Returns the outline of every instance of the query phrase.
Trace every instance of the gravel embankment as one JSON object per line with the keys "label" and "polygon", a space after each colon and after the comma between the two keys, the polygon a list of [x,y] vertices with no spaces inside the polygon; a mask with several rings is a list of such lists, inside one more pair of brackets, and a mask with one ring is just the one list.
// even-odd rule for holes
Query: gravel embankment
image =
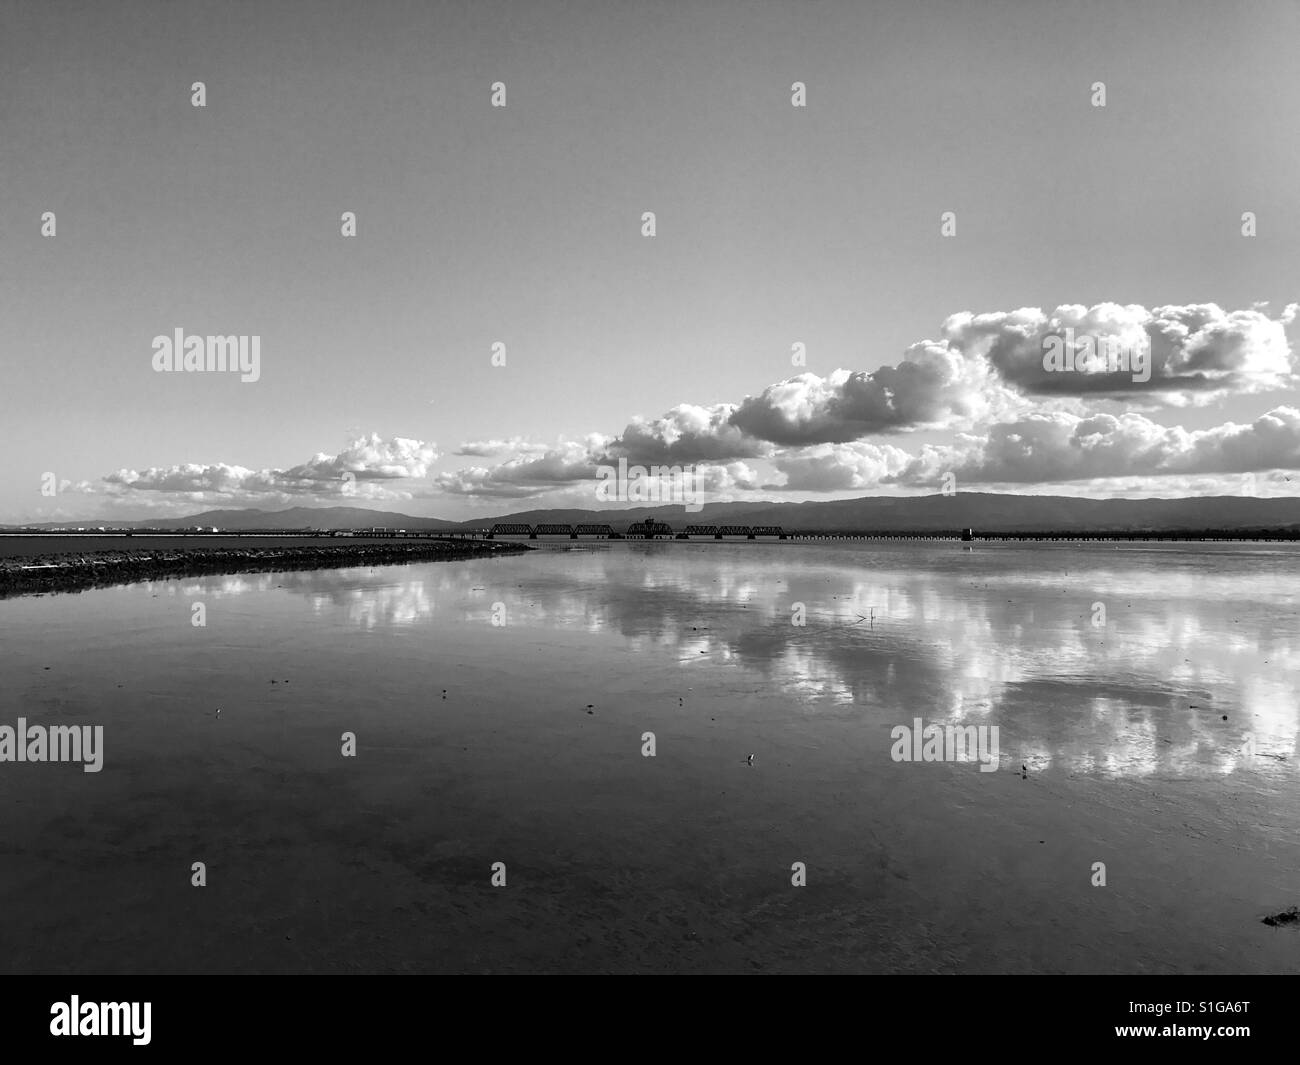
{"label": "gravel embankment", "polygon": [[180,545],[158,549],[71,552],[25,557],[0,557],[0,597],[55,591],[76,591],[93,587],[172,577],[378,565],[473,558],[530,550],[523,544],[448,539],[401,543],[258,547],[189,548]]}

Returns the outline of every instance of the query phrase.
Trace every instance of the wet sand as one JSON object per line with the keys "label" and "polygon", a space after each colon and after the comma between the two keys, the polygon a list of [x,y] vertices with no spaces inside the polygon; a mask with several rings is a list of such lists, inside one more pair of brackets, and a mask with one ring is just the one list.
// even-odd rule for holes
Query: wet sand
{"label": "wet sand", "polygon": [[[0,765],[2,829],[0,964],[9,972],[547,972],[1300,972],[1300,933],[1261,922],[1298,900],[1297,643],[1294,560],[1285,548],[1228,549],[1207,563],[1198,549],[994,549],[963,554],[953,545],[871,550],[780,546],[647,544],[558,549],[454,564],[168,581],[0,604],[5,645],[0,719],[105,725],[105,770],[91,775],[71,765]],[[1001,724],[1002,765],[892,762],[890,728],[913,717]],[[189,628],[189,603],[207,603],[208,628]],[[789,604],[807,604],[808,630],[791,630]],[[1087,624],[1094,601],[1110,605],[1108,628]],[[357,732],[359,757],[340,758],[342,732]],[[207,862],[208,887],[190,887],[191,861]],[[491,887],[491,863],[506,862],[507,886]],[[790,885],[794,861],[807,863],[807,888]],[[1261,753],[1247,764],[1240,752],[1248,730]],[[643,732],[656,733],[657,757],[641,757]],[[1091,886],[1095,861],[1107,863],[1107,887]]]}

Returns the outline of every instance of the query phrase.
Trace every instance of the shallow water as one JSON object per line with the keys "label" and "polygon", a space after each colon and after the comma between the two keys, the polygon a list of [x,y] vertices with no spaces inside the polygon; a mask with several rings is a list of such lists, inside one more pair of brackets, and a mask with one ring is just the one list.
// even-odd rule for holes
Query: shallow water
{"label": "shallow water", "polygon": [[[0,763],[0,907],[0,964],[12,971],[1195,971],[1300,971],[1300,932],[1264,927],[1259,918],[1299,902],[1300,564],[1291,545],[1144,544],[556,543],[524,556],[410,566],[188,579],[0,602],[0,723],[103,724],[105,769],[90,775],[71,765]],[[998,772],[981,772],[978,761],[895,762],[890,729],[915,722],[999,727]],[[190,886],[193,861],[207,863],[207,887]],[[356,733],[358,757],[340,756],[343,732]],[[506,863],[506,887],[490,886],[492,862]],[[792,887],[792,863],[806,864],[807,887]],[[656,756],[642,757],[643,733],[654,732]],[[193,603],[203,602],[207,626],[191,625]]]}

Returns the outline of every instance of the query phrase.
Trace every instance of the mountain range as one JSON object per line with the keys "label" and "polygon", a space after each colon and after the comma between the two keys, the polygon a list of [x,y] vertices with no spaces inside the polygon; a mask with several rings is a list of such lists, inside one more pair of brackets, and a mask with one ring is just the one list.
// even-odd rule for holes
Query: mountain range
{"label": "mountain range", "polygon": [[553,509],[531,510],[458,522],[355,507],[294,507],[281,510],[239,509],[213,510],[177,518],[108,522],[98,519],[0,527],[44,529],[106,525],[115,528],[171,530],[200,526],[228,531],[309,529],[398,528],[409,530],[465,530],[485,527],[497,522],[573,524],[584,523],[608,524],[621,533],[632,523],[653,518],[677,527],[693,524],[779,525],[788,530],[949,531],[970,527],[978,531],[1072,532],[1282,528],[1300,526],[1300,498],[1232,496],[1167,499],[1091,499],[1072,497],[961,492],[950,496],[868,497],[830,501],[789,502],[759,501],[705,504],[699,512],[686,513],[680,504],[613,510]]}

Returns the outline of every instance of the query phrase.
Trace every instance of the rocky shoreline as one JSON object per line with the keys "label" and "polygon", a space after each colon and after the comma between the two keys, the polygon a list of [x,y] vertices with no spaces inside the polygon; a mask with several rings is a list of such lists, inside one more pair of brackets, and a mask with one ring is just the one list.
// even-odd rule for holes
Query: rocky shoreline
{"label": "rocky shoreline", "polygon": [[224,574],[396,564],[430,561],[467,559],[531,550],[525,545],[507,542],[454,540],[449,539],[402,543],[326,545],[316,546],[200,548],[170,547],[162,549],[100,551],[0,558],[0,598],[47,592],[74,592],[96,587],[157,579]]}

